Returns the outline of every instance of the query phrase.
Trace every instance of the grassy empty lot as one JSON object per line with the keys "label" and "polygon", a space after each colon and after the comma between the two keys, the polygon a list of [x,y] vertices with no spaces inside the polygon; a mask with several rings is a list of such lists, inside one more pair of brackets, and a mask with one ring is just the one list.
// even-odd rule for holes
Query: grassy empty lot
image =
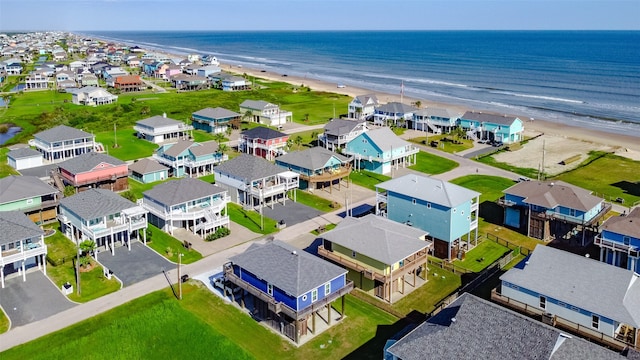
{"label": "grassy empty lot", "polygon": [[[228,203],[228,213],[230,220],[254,232],[262,234],[269,234],[278,231],[277,226],[277,222],[274,220],[265,216],[264,215],[262,221],[261,216],[258,212],[251,210],[244,210],[240,205],[233,203]],[[264,227],[261,229],[261,221]]]}
{"label": "grassy empty lot", "polygon": [[455,184],[481,193],[480,202],[487,201],[495,201],[504,195],[502,191],[516,183],[514,181],[506,178],[494,176],[478,175],[469,175],[454,179],[451,182]]}
{"label": "grassy empty lot", "polygon": [[353,183],[357,185],[362,186],[375,191],[375,186],[382,182],[386,181],[391,179],[391,177],[384,175],[371,172],[364,170],[359,171],[352,171],[349,176],[349,180]]}
{"label": "grassy empty lot", "polygon": [[486,240],[481,242],[474,248],[466,253],[465,259],[461,261],[456,261],[455,265],[469,270],[475,272],[480,272],[499,258],[506,253],[509,252],[509,249],[495,242],[488,240]]}
{"label": "grassy empty lot", "polygon": [[460,165],[457,162],[444,158],[422,151],[417,154],[416,164],[409,167],[411,169],[422,172],[426,174],[432,175],[439,174],[449,171]]}
{"label": "grassy empty lot", "polygon": [[[181,261],[182,263],[187,264],[192,263],[201,259],[202,255],[194,249],[188,250],[184,248],[183,243],[169,234],[150,224],[148,224],[148,229],[151,233],[151,236],[147,235],[147,245],[166,258],[170,261],[177,263],[178,261],[178,254],[179,252],[183,254]],[[169,256],[167,251],[170,247],[171,251],[171,256]]]}
{"label": "grassy empty lot", "polygon": [[[296,202],[300,203],[318,210],[324,212],[330,212],[338,209],[340,206],[332,207],[332,201],[310,193],[306,191],[300,190],[296,190]],[[289,199],[293,199],[293,195],[289,195]]]}
{"label": "grassy empty lot", "polygon": [[427,313],[433,311],[438,303],[461,285],[461,277],[453,273],[430,264],[428,266],[428,282],[399,301],[392,306],[395,310],[405,315],[415,310],[423,313]]}
{"label": "grassy empty lot", "polygon": [[247,359],[337,359],[349,356],[360,359],[379,359],[385,341],[404,326],[397,318],[351,296],[346,297],[346,318],[301,347],[296,347],[261,325],[235,307],[226,304],[207,290],[199,283],[191,281],[183,286],[183,301],[176,301],[168,289],[147,295],[90,319],[23,345],[11,349],[1,354],[3,360],[31,358],[36,359],[53,359],[68,358],[72,353],[74,357],[93,359],[188,358]]}
{"label": "grassy empty lot", "polygon": [[[110,131],[103,131],[95,133],[96,141],[102,143],[107,154],[124,161],[138,159],[152,156],[153,152],[158,148],[159,145],[137,138],[135,130],[131,127],[127,127],[125,128],[117,129],[115,133],[112,128]],[[118,147],[114,147],[117,140]]]}
{"label": "grassy empty lot", "polygon": [[640,200],[640,161],[636,161],[626,158],[611,154],[605,154],[593,152],[588,160],[579,167],[571,171],[561,174],[554,178],[560,180],[594,191],[594,195],[600,196],[604,198],[608,201],[612,201],[619,197],[625,200],[625,205],[630,206]]}
{"label": "grassy empty lot", "polygon": [[430,145],[430,141],[438,141],[438,150],[450,153],[455,153],[472,148],[473,146],[473,141],[464,139],[459,140],[460,143],[458,144],[451,141],[453,135],[442,134],[440,135],[431,135],[423,137],[413,138],[408,141],[420,144]]}

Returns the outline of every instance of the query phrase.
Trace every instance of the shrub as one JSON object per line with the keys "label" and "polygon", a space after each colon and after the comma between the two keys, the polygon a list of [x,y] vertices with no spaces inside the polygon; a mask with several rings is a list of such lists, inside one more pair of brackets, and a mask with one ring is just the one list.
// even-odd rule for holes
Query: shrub
{"label": "shrub", "polygon": [[227,236],[231,233],[230,229],[225,227],[219,227],[214,233],[207,236],[205,240],[208,241],[213,241],[220,238]]}

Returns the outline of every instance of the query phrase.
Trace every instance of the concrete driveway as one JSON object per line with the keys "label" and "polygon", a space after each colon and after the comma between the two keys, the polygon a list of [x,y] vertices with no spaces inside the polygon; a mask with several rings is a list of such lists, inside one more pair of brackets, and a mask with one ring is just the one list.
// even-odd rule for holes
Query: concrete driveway
{"label": "concrete driveway", "polygon": [[294,225],[316,217],[324,213],[320,211],[302,204],[291,201],[287,201],[285,206],[279,203],[274,205],[274,208],[267,207],[263,208],[263,215],[277,221],[284,220],[287,226]]}
{"label": "concrete driveway", "polygon": [[5,288],[0,289],[0,304],[10,319],[12,329],[33,322],[41,320],[78,305],[69,300],[41,271],[32,271],[26,274],[26,282],[23,282],[22,276],[14,277],[5,280]]}
{"label": "concrete driveway", "polygon": [[131,242],[131,252],[124,246],[116,247],[114,256],[109,252],[103,251],[98,254],[98,261],[107,269],[113,272],[116,277],[122,281],[124,287],[155,276],[162,273],[163,269],[168,271],[173,269],[177,266],[138,241]]}

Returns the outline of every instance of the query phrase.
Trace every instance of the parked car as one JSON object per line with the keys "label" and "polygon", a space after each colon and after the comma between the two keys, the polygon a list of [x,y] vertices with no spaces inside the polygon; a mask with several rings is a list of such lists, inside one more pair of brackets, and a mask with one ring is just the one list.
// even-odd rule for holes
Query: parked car
{"label": "parked car", "polygon": [[503,146],[503,143],[499,141],[494,141],[493,143],[492,141],[492,146],[496,147],[500,147]]}
{"label": "parked car", "polygon": [[438,147],[438,143],[439,145],[438,141],[431,141],[430,144],[431,147]]}

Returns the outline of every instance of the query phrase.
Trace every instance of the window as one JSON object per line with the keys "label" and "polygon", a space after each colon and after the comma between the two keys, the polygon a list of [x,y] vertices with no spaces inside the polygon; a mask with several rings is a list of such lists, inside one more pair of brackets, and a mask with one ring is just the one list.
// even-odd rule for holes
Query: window
{"label": "window", "polygon": [[415,205],[416,203],[416,199],[412,199],[412,204]]}
{"label": "window", "polygon": [[574,209],[570,209],[570,216],[576,216],[576,210]]}
{"label": "window", "polygon": [[427,209],[430,209],[431,207],[431,203],[427,203]]}
{"label": "window", "polygon": [[307,295],[306,294],[302,296],[302,301],[306,301],[307,299]]}
{"label": "window", "polygon": [[354,258],[355,258],[357,254],[356,251],[352,251],[351,257],[352,256]]}
{"label": "window", "polygon": [[461,216],[464,216],[464,211],[461,211]]}
{"label": "window", "polygon": [[318,300],[318,293],[317,289],[313,289],[315,290],[312,290],[312,300],[310,301],[314,302]]}
{"label": "window", "polygon": [[33,199],[27,199],[26,202],[26,204],[32,204],[33,203]]}
{"label": "window", "polygon": [[273,285],[268,283],[267,286],[267,291],[269,295],[273,296]]}
{"label": "window", "polygon": [[595,315],[592,315],[592,327],[595,329],[599,329],[599,316]]}
{"label": "window", "polygon": [[539,307],[544,310],[545,308],[546,310],[546,297],[542,296],[540,296],[539,299]]}
{"label": "window", "polygon": [[629,236],[625,236],[624,235],[623,240],[624,245],[630,245],[630,238]]}
{"label": "window", "polygon": [[453,208],[453,213],[456,213],[457,211],[457,209],[455,208]]}
{"label": "window", "polygon": [[330,283],[326,283],[324,287],[324,292],[325,296],[329,295],[331,291],[331,283],[329,282]]}

